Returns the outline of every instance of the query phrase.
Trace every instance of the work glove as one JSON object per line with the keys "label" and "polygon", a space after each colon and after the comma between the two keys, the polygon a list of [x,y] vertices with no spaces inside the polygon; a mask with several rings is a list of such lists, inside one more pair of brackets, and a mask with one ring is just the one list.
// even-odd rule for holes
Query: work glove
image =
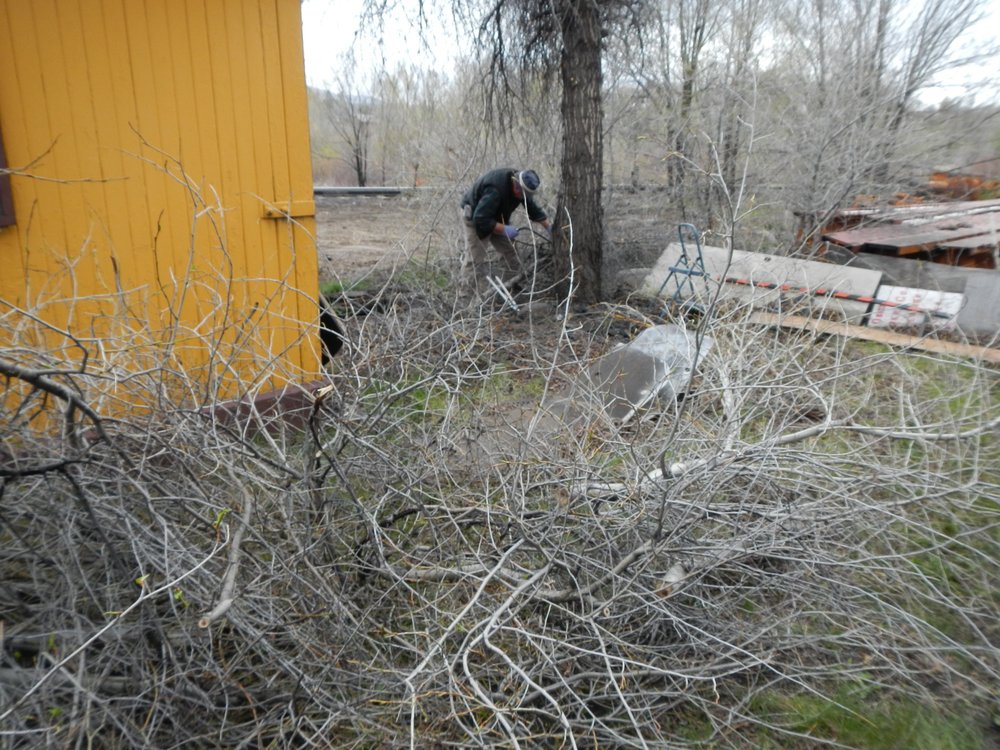
{"label": "work glove", "polygon": [[518,236],[520,230],[516,227],[511,225],[504,225],[504,232],[508,239],[513,240]]}

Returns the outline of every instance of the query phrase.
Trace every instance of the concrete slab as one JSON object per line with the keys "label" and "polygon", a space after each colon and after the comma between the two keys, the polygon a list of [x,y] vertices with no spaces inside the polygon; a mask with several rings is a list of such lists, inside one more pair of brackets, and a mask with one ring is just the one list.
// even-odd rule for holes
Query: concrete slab
{"label": "concrete slab", "polygon": [[825,254],[839,262],[883,271],[882,284],[961,294],[964,295],[964,302],[957,318],[957,326],[968,337],[980,340],[990,340],[1000,335],[1000,305],[996,304],[1000,296],[1000,271],[985,269],[957,267],[920,260],[882,256],[869,253],[855,254],[847,250],[838,250],[836,246],[829,246]]}
{"label": "concrete slab", "polygon": [[[858,295],[874,296],[881,282],[882,272],[874,270],[737,250],[730,255],[727,249],[707,246],[702,251],[707,278],[691,278],[696,294],[691,296],[688,285],[683,285],[679,299],[704,304],[717,289],[721,299],[742,301],[759,308],[787,307],[794,303],[797,312],[804,314],[834,313],[851,322],[861,322],[868,309],[868,304],[809,294],[798,294],[763,288],[754,284],[781,285],[810,290],[822,288]],[[663,252],[644,282],[641,292],[670,299],[677,291],[677,276],[667,282],[671,267],[677,267],[682,251],[680,243],[671,243]],[[726,283],[726,278],[746,280],[749,284]],[[692,248],[688,246],[688,256],[692,258]]]}
{"label": "concrete slab", "polygon": [[880,300],[946,314],[951,317],[931,316],[888,305],[874,305],[867,321],[867,325],[872,328],[905,328],[952,331],[956,328],[956,318],[963,305],[964,295],[956,293],[888,285],[881,285],[877,295]]}
{"label": "concrete slab", "polygon": [[585,373],[589,387],[593,389],[608,415],[616,421],[628,420],[636,411],[648,406],[654,399],[673,401],[684,389],[696,365],[711,349],[714,342],[709,336],[703,338],[699,349],[693,332],[671,324],[651,327],[643,331],[632,341],[613,350],[596,361]]}
{"label": "concrete slab", "polygon": [[835,264],[882,271],[882,284],[949,292],[964,293],[966,280],[969,274],[984,273],[982,269],[970,269],[949,266],[911,258],[899,258],[868,253],[854,253],[847,249],[834,245],[827,245],[823,256]]}
{"label": "concrete slab", "polygon": [[957,321],[958,326],[967,336],[986,341],[996,341],[1000,333],[1000,272],[991,271],[968,275],[965,282],[965,305],[959,314]]}

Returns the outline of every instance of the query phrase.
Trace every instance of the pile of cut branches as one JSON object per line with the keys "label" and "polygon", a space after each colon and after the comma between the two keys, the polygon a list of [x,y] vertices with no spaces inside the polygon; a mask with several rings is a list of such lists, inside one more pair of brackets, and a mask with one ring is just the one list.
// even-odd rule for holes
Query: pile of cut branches
{"label": "pile of cut branches", "polygon": [[[199,392],[177,370],[120,370],[112,390],[103,371],[72,366],[18,344],[13,322],[0,358],[6,388],[0,461],[0,735],[9,743],[149,747],[346,746],[723,746],[756,736],[788,744],[810,730],[767,711],[765,697],[785,691],[835,696],[846,679],[887,695],[985,711],[999,677],[996,612],[1000,565],[996,375],[975,362],[913,354],[754,326],[740,309],[705,323],[716,344],[678,402],[661,403],[622,427],[605,416],[598,398],[562,398],[588,364],[610,346],[604,332],[623,315],[642,322],[647,316],[618,305],[559,320],[551,315],[517,317],[422,289],[386,295],[365,314],[345,321],[345,342],[304,424],[290,425],[262,414],[237,420],[175,394]],[[119,416],[108,393],[128,402],[127,389],[161,395],[142,416]]]}

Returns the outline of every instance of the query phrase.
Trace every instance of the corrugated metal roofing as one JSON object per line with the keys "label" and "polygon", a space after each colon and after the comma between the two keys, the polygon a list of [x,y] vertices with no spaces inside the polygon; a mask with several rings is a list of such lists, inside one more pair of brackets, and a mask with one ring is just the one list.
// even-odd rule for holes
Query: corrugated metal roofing
{"label": "corrugated metal roofing", "polygon": [[[984,247],[983,240],[983,235],[973,236],[939,243],[939,247],[943,249],[968,250],[980,248]],[[1000,234],[990,244],[994,246],[1000,246]]]}
{"label": "corrugated metal roofing", "polygon": [[890,222],[899,222],[912,219],[942,218],[947,215],[962,215],[971,213],[1000,211],[1000,199],[993,200],[916,203],[900,205],[867,206],[844,209],[837,214],[846,217],[862,217],[871,221]]}
{"label": "corrugated metal roofing", "polygon": [[897,254],[910,254],[922,251],[992,249],[1000,245],[1000,200],[930,203],[872,208],[851,209],[840,213],[839,218],[853,218],[860,221],[859,226],[823,234],[823,240],[858,250],[895,250]]}

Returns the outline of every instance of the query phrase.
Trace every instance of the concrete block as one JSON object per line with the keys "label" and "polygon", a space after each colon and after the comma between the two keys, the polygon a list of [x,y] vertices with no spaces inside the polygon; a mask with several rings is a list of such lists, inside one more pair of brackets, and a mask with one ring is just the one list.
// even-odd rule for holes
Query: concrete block
{"label": "concrete block", "polygon": [[671,402],[682,392],[698,362],[712,349],[713,339],[704,336],[699,349],[694,333],[672,324],[651,327],[645,330],[631,342],[615,349],[597,360],[586,372],[587,381],[611,418],[620,421],[630,418],[634,412],[647,406],[656,398]]}
{"label": "concrete block", "polygon": [[[759,253],[734,250],[731,255],[727,249],[708,246],[701,248],[706,277],[691,277],[696,294],[691,296],[689,286],[683,283],[683,277],[669,278],[671,267],[678,267],[682,249],[679,243],[673,243],[663,252],[644,282],[641,292],[670,299],[678,291],[677,279],[682,281],[680,299],[706,304],[717,291],[721,300],[743,301],[758,308],[787,307],[794,303],[799,314],[814,314],[833,313],[851,322],[860,323],[869,308],[867,303],[836,299],[826,296],[769,289],[754,284],[787,285],[796,289],[815,290],[821,288],[856,295],[874,296],[881,281],[881,271]],[[751,283],[744,285],[726,282],[726,279],[741,279]],[[694,255],[689,245],[688,256],[693,261]]]}
{"label": "concrete block", "polygon": [[908,311],[899,307],[880,305],[874,305],[867,323],[870,328],[914,328],[923,329],[928,326],[933,329],[951,331],[956,328],[956,318],[962,307],[964,298],[962,294],[888,285],[884,285],[879,288],[877,298],[902,305],[911,305],[925,310],[946,313],[952,317],[929,316],[919,312]]}
{"label": "concrete block", "polygon": [[966,335],[983,340],[996,340],[1000,332],[1000,305],[996,304],[1000,296],[1000,273],[993,271],[981,271],[977,273],[971,273],[966,277],[965,288],[965,304],[958,317],[958,326]]}

